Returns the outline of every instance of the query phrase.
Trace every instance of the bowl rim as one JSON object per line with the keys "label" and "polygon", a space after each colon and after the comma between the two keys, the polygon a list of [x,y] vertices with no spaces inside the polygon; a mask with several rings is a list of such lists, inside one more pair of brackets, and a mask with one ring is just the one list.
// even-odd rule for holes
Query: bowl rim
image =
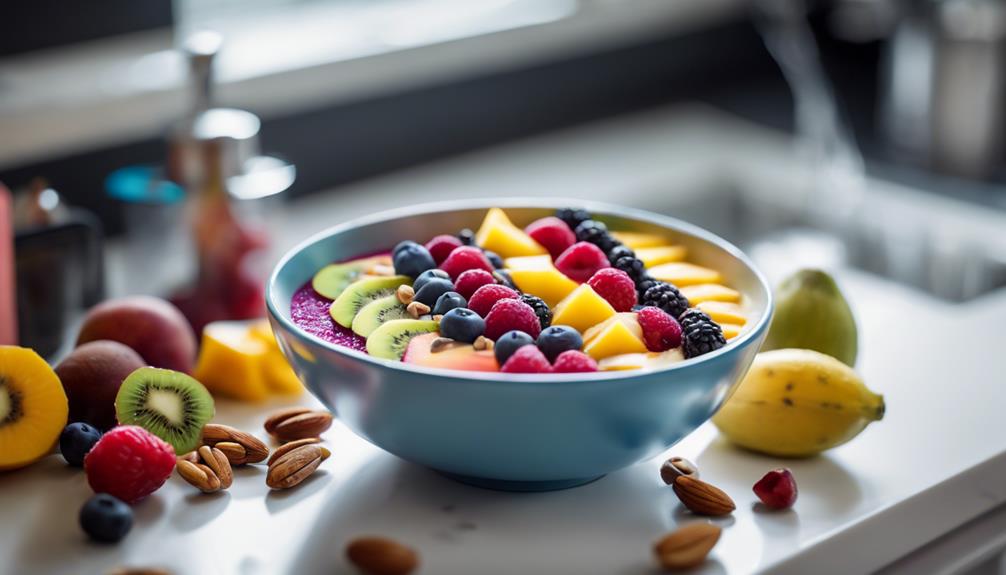
{"label": "bowl rim", "polygon": [[[672,373],[679,370],[691,368],[742,349],[766,329],[774,311],[774,298],[771,287],[764,275],[738,247],[704,228],[676,218],[637,208],[631,208],[603,202],[557,197],[513,197],[446,200],[418,204],[385,210],[353,219],[322,230],[308,237],[287,251],[274,266],[267,283],[265,297],[269,316],[291,333],[299,338],[352,359],[399,371],[446,378],[493,383],[517,381],[530,384],[566,383],[570,384],[617,380],[630,380],[637,376]],[[765,295],[765,308],[754,326],[723,347],[713,352],[658,368],[652,368],[560,374],[522,374],[470,371],[428,367],[374,357],[366,353],[327,341],[304,330],[289,317],[277,310],[273,295],[279,280],[280,272],[300,253],[315,243],[358,227],[402,217],[468,209],[511,208],[555,208],[555,206],[582,208],[590,212],[599,212],[642,221],[698,238],[721,249],[740,262],[753,274]]]}

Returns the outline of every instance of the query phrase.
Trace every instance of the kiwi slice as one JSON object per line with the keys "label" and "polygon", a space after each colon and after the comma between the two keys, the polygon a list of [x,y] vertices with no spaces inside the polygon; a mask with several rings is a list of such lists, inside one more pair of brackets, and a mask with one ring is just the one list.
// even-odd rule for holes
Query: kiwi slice
{"label": "kiwi slice", "polygon": [[355,317],[362,307],[375,300],[394,294],[400,285],[411,283],[412,279],[407,276],[399,275],[387,277],[370,277],[358,280],[348,285],[330,306],[329,312],[334,321],[347,328],[351,327]]}
{"label": "kiwi slice", "polygon": [[367,337],[383,323],[392,320],[409,318],[406,306],[399,301],[397,295],[390,295],[370,302],[362,307],[352,321],[352,328],[353,332],[363,337]]}
{"label": "kiwi slice", "polygon": [[397,319],[385,322],[371,333],[366,342],[367,353],[375,357],[400,360],[403,356],[410,341],[414,337],[426,333],[437,332],[439,323],[431,320]]}
{"label": "kiwi slice", "polygon": [[115,404],[118,423],[125,425],[138,425],[171,444],[179,455],[187,453],[199,446],[203,427],[213,416],[215,411],[213,398],[202,384],[188,375],[171,370],[149,367],[142,367],[132,372],[123,382],[116,397]]}
{"label": "kiwi slice", "polygon": [[335,300],[345,289],[350,284],[360,279],[373,267],[379,265],[391,266],[391,260],[388,255],[363,258],[336,264],[331,264],[318,271],[312,279],[312,288],[320,295],[328,299]]}

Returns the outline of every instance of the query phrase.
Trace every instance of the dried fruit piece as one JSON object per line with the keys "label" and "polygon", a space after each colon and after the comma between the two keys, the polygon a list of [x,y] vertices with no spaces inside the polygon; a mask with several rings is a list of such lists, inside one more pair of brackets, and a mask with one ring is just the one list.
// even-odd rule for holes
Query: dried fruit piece
{"label": "dried fruit piece", "polygon": [[773,509],[785,509],[790,507],[796,502],[798,491],[794,476],[788,468],[779,468],[769,472],[753,486],[753,491],[765,505]]}
{"label": "dried fruit piece", "polygon": [[414,550],[391,539],[377,536],[369,536],[355,539],[347,545],[346,554],[348,560],[365,573],[369,575],[406,575],[414,571],[419,566],[419,556]]}
{"label": "dried fruit piece", "polygon": [[719,540],[722,531],[720,527],[707,523],[690,523],[663,537],[654,544],[653,550],[658,562],[663,569],[670,570],[690,569],[699,565],[704,562],[709,553]]}
{"label": "dried fruit piece", "polygon": [[732,499],[724,492],[715,486],[693,477],[683,476],[676,479],[672,486],[675,493],[684,506],[697,515],[720,516],[730,514],[736,507]]}

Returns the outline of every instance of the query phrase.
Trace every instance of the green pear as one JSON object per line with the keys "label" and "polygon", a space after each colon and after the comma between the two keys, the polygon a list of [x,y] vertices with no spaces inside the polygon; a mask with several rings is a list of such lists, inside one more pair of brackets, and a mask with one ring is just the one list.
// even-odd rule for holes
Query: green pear
{"label": "green pear", "polygon": [[858,347],[857,326],[849,306],[833,278],[822,270],[806,269],[797,272],[782,282],[776,293],[776,307],[768,335],[761,350],[794,348],[815,350],[831,356],[850,366],[854,366]]}

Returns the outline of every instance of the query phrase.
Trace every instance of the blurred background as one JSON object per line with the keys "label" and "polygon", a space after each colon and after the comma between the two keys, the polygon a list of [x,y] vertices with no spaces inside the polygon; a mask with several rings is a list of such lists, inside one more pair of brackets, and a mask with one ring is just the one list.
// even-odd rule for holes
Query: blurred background
{"label": "blurred background", "polygon": [[312,233],[359,215],[418,202],[464,197],[551,196],[606,200],[667,213],[705,226],[742,246],[774,277],[803,264],[845,271],[881,290],[899,290],[947,314],[1006,286],[1006,3],[996,0],[431,0],[38,0],[0,7],[0,239],[14,237],[13,255],[0,244],[0,343],[14,338],[51,356],[67,344],[62,337],[81,310],[107,296],[146,292],[171,297],[197,327],[217,319],[253,317],[262,314],[261,287],[268,270],[284,251]]}

